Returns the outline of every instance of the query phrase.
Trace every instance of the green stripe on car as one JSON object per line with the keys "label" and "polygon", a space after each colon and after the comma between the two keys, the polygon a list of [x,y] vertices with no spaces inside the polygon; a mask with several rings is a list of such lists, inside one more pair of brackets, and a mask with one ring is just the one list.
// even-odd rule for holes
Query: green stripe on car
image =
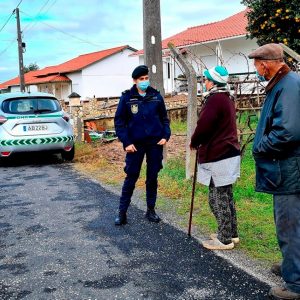
{"label": "green stripe on car", "polygon": [[74,141],[74,136],[64,136],[62,137],[49,137],[25,139],[7,140],[0,140],[0,146],[16,146],[23,145],[21,146],[28,145],[37,145],[50,144],[64,142]]}
{"label": "green stripe on car", "polygon": [[9,120],[14,119],[24,119],[41,118],[55,118],[64,116],[61,114],[50,115],[48,114],[42,115],[44,114],[41,114],[37,115],[33,115],[23,116],[25,115],[19,116],[9,116],[5,118]]}

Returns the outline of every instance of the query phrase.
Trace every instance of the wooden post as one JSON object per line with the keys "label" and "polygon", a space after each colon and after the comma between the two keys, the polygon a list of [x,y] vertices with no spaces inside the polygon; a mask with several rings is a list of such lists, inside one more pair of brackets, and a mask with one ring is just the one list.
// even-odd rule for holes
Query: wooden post
{"label": "wooden post", "polygon": [[19,8],[17,7],[14,12],[16,13],[17,25],[17,36],[18,46],[19,64],[19,70],[20,86],[20,90],[21,92],[25,92],[25,83],[24,74],[23,55],[23,49],[22,34],[21,30],[19,12]]}
{"label": "wooden post", "polygon": [[151,86],[159,90],[162,96],[164,97],[163,71],[162,54],[161,31],[160,1],[161,0],[143,0],[143,29],[144,55],[145,63],[149,68],[149,77],[151,84]]}
{"label": "wooden post", "polygon": [[[160,0],[143,0],[143,33],[144,55],[145,64],[149,67],[149,77],[151,86],[157,89],[164,98],[165,94],[164,90],[163,73],[162,51],[161,28]],[[165,144],[163,147],[163,163],[165,164],[167,160],[167,147]]]}
{"label": "wooden post", "polygon": [[300,55],[293,50],[287,46],[281,43],[280,44],[284,51],[285,52],[293,58],[299,62],[300,62]]}
{"label": "wooden post", "polygon": [[186,179],[190,179],[193,173],[193,168],[195,163],[194,158],[189,147],[191,137],[195,129],[197,121],[197,78],[196,73],[192,65],[188,60],[185,54],[179,51],[172,43],[168,43],[168,46],[172,53],[178,61],[182,66],[185,72],[186,77],[188,82],[188,92],[187,115],[187,130],[186,153]]}

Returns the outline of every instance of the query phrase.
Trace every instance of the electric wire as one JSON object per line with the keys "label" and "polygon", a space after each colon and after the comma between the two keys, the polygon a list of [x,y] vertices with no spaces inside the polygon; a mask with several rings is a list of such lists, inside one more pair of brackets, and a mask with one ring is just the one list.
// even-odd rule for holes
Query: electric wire
{"label": "electric wire", "polygon": [[[41,7],[37,13],[34,18],[35,19],[39,16],[43,9],[46,7],[50,0],[46,0],[46,1],[42,7]],[[32,23],[27,25],[27,26],[24,27],[23,32],[27,31],[27,30],[31,29],[35,26],[37,21],[33,21]],[[55,4],[57,0],[54,0],[54,1],[50,7],[43,13],[45,13]]]}
{"label": "electric wire", "polygon": [[0,32],[3,30],[10,20],[14,13],[14,11],[13,11],[7,20],[2,27],[1,26]]}
{"label": "electric wire", "polygon": [[[90,44],[94,46],[100,47],[100,45],[98,44],[93,43],[89,41],[76,36],[65,31],[58,28],[43,21],[41,21],[39,22],[49,27],[66,35],[73,38],[78,40],[82,42]],[[34,18],[34,17],[30,15],[23,11],[22,12],[23,14],[28,16],[29,17]]]}
{"label": "electric wire", "polygon": [[[54,26],[49,24],[49,23],[42,21],[38,21],[41,23],[63,34],[81,42],[84,43],[92,45],[92,46],[101,47],[101,44],[110,44],[122,42],[126,43],[131,42],[141,42],[139,41],[110,41],[106,42],[96,43],[90,41],[77,36],[73,34],[67,32]],[[35,18],[34,17],[23,11],[21,11],[23,14],[31,18]]]}
{"label": "electric wire", "polygon": [[[13,15],[14,15],[15,11],[15,8],[7,20],[2,27],[1,26],[0,32],[3,30],[10,20]],[[20,1],[16,8],[18,8],[20,4],[21,4],[23,0],[20,0]]]}
{"label": "electric wire", "polygon": [[[9,44],[5,49],[0,52],[0,56],[6,52],[12,45],[14,43],[15,39],[11,40]],[[15,8],[11,14],[8,19],[1,28],[0,31],[1,32],[5,27],[8,23],[11,18],[14,14],[15,12]],[[17,8],[19,7],[23,0],[20,0],[17,6],[15,7]]]}

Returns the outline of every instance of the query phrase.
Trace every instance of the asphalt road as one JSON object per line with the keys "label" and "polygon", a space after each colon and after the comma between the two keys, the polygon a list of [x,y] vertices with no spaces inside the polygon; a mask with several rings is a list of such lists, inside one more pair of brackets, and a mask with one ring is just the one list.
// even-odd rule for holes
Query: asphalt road
{"label": "asphalt road", "polygon": [[134,206],[130,207],[129,224],[122,227],[115,227],[113,222],[118,204],[118,196],[106,190],[98,184],[80,175],[73,170],[72,165],[59,163],[54,156],[49,161],[38,157],[34,161],[27,158],[9,163],[1,167],[0,198],[0,299],[66,299],[70,300],[85,299],[180,299],[267,299],[268,286],[241,270],[231,265],[225,260],[204,249],[195,239],[187,237],[185,233],[166,223],[152,224],[144,220],[144,212]]}

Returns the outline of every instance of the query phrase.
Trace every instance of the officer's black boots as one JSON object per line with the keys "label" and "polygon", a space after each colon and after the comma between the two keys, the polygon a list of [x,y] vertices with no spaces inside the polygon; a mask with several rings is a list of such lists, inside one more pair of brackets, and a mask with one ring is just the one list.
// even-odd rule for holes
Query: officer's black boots
{"label": "officer's black boots", "polygon": [[148,208],[146,213],[145,216],[150,222],[153,222],[158,223],[160,221],[160,217],[156,214],[155,210],[153,209]]}
{"label": "officer's black boots", "polygon": [[[145,216],[150,222],[154,222],[156,223],[160,222],[160,217],[158,216],[153,208],[150,209],[148,208],[146,213]],[[127,224],[127,217],[126,213],[122,212],[119,212],[118,216],[115,219],[115,225],[118,226]]]}
{"label": "officer's black boots", "polygon": [[118,226],[127,224],[127,217],[126,213],[122,212],[119,212],[118,216],[115,219],[115,225]]}

